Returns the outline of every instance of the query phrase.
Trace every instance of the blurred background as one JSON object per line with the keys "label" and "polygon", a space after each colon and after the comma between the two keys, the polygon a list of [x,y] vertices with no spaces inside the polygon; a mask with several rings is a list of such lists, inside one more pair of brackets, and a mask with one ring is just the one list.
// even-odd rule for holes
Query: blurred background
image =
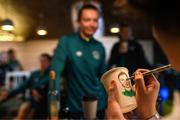
{"label": "blurred background", "polygon": [[[102,14],[99,21],[99,28],[95,35],[95,37],[104,45],[106,53],[106,58],[107,64],[110,58],[112,47],[120,40],[121,26],[127,25],[130,26],[133,35],[136,40],[142,47],[149,68],[153,68],[168,64],[169,63],[165,55],[158,44],[155,41],[152,35],[151,29],[151,24],[147,20],[146,16],[140,12],[131,8],[126,2],[126,0],[0,0],[0,23],[1,27],[0,32],[0,71],[1,91],[7,90],[9,91],[16,88],[29,79],[31,72],[40,69],[41,64],[42,64],[39,58],[44,52],[49,55],[53,55],[55,49],[59,38],[63,35],[78,31],[77,14],[78,11],[84,2],[91,2],[97,5],[100,10],[101,10]],[[158,100],[158,110],[161,116],[162,115],[164,120],[175,120],[180,119],[178,112],[180,108],[180,100],[179,96],[180,82],[180,74],[174,70],[170,70],[156,75],[161,84],[161,87]],[[17,95],[0,105],[0,119],[15,119],[21,106],[28,97],[28,89],[22,93]],[[63,112],[65,108],[61,107]],[[61,82],[62,86],[65,83]]]}

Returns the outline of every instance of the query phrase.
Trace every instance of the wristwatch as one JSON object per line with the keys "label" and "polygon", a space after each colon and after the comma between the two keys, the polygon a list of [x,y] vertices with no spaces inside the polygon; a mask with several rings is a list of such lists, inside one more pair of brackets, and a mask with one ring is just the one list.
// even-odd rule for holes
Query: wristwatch
{"label": "wristwatch", "polygon": [[156,112],[153,116],[145,120],[160,120],[160,116],[158,112]]}

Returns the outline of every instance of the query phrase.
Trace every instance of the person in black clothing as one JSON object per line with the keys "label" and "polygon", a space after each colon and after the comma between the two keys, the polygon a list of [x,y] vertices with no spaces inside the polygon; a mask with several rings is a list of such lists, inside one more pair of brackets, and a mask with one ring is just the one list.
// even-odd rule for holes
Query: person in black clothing
{"label": "person in black clothing", "polygon": [[149,64],[144,54],[144,52],[142,46],[137,42],[132,33],[132,31],[131,27],[126,24],[125,24],[121,26],[120,39],[120,41],[114,45],[112,49],[110,58],[108,64],[109,68],[116,67],[127,67],[129,71],[130,75],[137,69],[140,68],[149,68],[150,65]]}
{"label": "person in black clothing", "polygon": [[18,71],[23,70],[23,68],[20,62],[16,57],[16,51],[13,49],[9,49],[7,53],[8,53],[9,60],[8,64],[12,69],[14,71]]}
{"label": "person in black clothing", "polygon": [[0,87],[3,87],[5,83],[5,81],[6,73],[12,71],[12,68],[9,66],[8,61],[8,56],[6,52],[1,52],[0,55]]}

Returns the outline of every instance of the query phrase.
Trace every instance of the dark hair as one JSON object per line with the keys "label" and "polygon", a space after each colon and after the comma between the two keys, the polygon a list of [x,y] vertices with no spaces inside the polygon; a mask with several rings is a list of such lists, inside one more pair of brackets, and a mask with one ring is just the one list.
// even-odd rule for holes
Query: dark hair
{"label": "dark hair", "polygon": [[14,49],[10,48],[12,49],[9,49],[7,53],[10,54],[14,53]]}
{"label": "dark hair", "polygon": [[77,19],[79,22],[82,15],[83,10],[89,9],[97,11],[99,13],[100,13],[99,9],[93,5],[91,4],[84,4],[86,5],[82,6],[78,12],[78,19]]}
{"label": "dark hair", "polygon": [[168,34],[174,35],[176,36],[180,34],[180,15],[179,10],[180,12],[179,1],[177,0],[173,0],[169,1],[165,0],[129,0],[129,4],[135,8],[136,8],[140,10],[146,14],[149,19],[150,17],[151,22],[159,29],[164,32]]}
{"label": "dark hair", "polygon": [[42,53],[40,56],[40,57],[44,57],[48,59],[50,62],[52,59],[52,57],[50,55],[46,53]]}
{"label": "dark hair", "polygon": [[122,22],[120,25],[120,27],[130,27],[130,25],[126,22]]}

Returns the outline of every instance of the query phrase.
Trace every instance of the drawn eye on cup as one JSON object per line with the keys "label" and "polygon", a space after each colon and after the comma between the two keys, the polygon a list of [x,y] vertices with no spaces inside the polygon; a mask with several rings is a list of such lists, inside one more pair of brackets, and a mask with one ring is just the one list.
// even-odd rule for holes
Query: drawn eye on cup
{"label": "drawn eye on cup", "polygon": [[[126,80],[126,78],[128,78],[127,74],[124,72],[120,72],[118,76],[118,79],[122,86],[126,88],[130,88],[131,86],[130,85],[130,81]],[[127,76],[123,78],[122,77],[123,75]]]}

